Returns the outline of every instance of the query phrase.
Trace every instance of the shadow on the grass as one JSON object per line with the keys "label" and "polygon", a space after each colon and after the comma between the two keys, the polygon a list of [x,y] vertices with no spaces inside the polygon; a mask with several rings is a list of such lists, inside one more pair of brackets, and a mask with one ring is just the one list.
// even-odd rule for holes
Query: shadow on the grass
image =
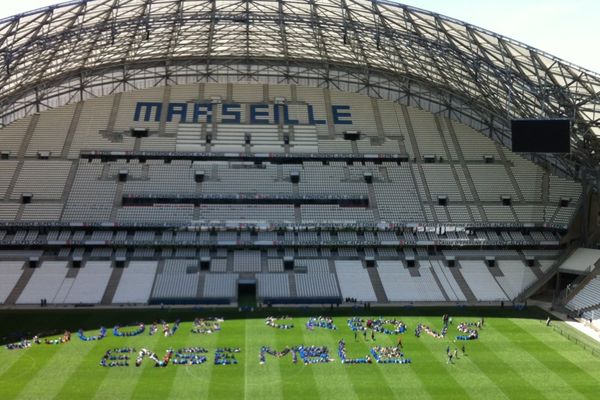
{"label": "shadow on the grass", "polygon": [[410,306],[400,307],[375,307],[371,308],[357,307],[271,307],[257,308],[252,311],[240,311],[234,308],[199,307],[193,308],[165,308],[78,309],[10,310],[0,310],[0,344],[5,344],[19,340],[24,337],[29,338],[34,335],[47,336],[62,333],[65,329],[75,333],[79,329],[94,330],[104,326],[108,328],[118,324],[123,326],[138,322],[150,323],[161,320],[172,321],[179,319],[183,322],[192,321],[196,318],[216,316],[230,319],[264,318],[270,316],[288,315],[294,317],[306,317],[322,315],[335,317],[342,316],[393,316],[398,318],[416,316],[430,317],[448,314],[454,317],[487,318],[497,317],[510,318],[530,318],[545,319],[548,315],[545,311],[537,307],[529,307],[522,309],[492,307],[462,306],[414,307]]}

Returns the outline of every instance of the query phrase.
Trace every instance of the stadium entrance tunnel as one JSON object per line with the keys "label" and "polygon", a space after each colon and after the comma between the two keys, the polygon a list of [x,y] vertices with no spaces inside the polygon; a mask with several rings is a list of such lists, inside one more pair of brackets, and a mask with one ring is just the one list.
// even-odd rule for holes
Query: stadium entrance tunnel
{"label": "stadium entrance tunnel", "polygon": [[254,279],[240,279],[238,282],[238,303],[240,307],[256,307],[256,293],[257,295],[256,280]]}

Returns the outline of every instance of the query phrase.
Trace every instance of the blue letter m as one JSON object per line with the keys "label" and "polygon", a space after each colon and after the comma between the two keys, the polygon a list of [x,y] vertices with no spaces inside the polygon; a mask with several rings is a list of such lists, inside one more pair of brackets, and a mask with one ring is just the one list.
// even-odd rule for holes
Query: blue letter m
{"label": "blue letter m", "polygon": [[140,122],[140,115],[144,109],[144,114],[143,121],[148,123],[151,119],[152,114],[154,111],[154,121],[159,122],[161,117],[162,107],[162,103],[158,102],[137,102],[134,117],[135,122]]}

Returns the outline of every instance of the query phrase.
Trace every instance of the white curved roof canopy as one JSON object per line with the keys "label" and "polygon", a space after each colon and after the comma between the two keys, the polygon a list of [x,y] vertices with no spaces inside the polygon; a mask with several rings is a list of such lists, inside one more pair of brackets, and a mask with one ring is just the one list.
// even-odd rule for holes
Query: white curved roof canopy
{"label": "white curved roof canopy", "polygon": [[[579,159],[590,153],[588,141],[600,135],[600,75],[594,73],[512,40],[447,17],[388,1],[342,0],[94,0],[69,2],[0,20],[0,114],[3,125],[34,112],[96,96],[146,87],[203,81],[248,81],[328,87],[386,98],[444,114],[468,124],[505,144],[510,144],[509,122],[512,117],[566,117],[574,122],[573,146]],[[568,160],[552,157],[551,161],[566,172],[572,167]]]}

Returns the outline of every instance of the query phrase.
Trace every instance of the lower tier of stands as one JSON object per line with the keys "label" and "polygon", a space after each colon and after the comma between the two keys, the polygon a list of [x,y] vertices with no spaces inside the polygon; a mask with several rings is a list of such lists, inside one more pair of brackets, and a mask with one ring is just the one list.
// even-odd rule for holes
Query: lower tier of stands
{"label": "lower tier of stands", "polygon": [[[160,258],[129,260],[123,253],[112,259],[96,260],[83,258],[58,260],[16,261],[24,253],[0,253],[0,257],[10,255],[14,260],[0,261],[0,304],[34,305],[45,299],[48,304],[174,304],[229,303],[237,301],[239,283],[255,285],[258,300],[267,303],[339,302],[349,298],[363,302],[467,302],[508,301],[513,300],[536,281],[554,262],[556,253],[540,253],[532,266],[527,266],[523,254],[514,251],[504,256],[499,255],[492,266],[481,254],[465,254],[449,258],[441,253],[431,255],[421,251],[395,251],[395,257],[362,256],[370,252],[353,252],[353,256],[344,257],[344,253],[328,254],[316,249],[302,253],[293,249],[267,251],[249,250],[230,250],[218,248],[198,257],[177,251]],[[579,305],[594,305],[588,301]]]}

